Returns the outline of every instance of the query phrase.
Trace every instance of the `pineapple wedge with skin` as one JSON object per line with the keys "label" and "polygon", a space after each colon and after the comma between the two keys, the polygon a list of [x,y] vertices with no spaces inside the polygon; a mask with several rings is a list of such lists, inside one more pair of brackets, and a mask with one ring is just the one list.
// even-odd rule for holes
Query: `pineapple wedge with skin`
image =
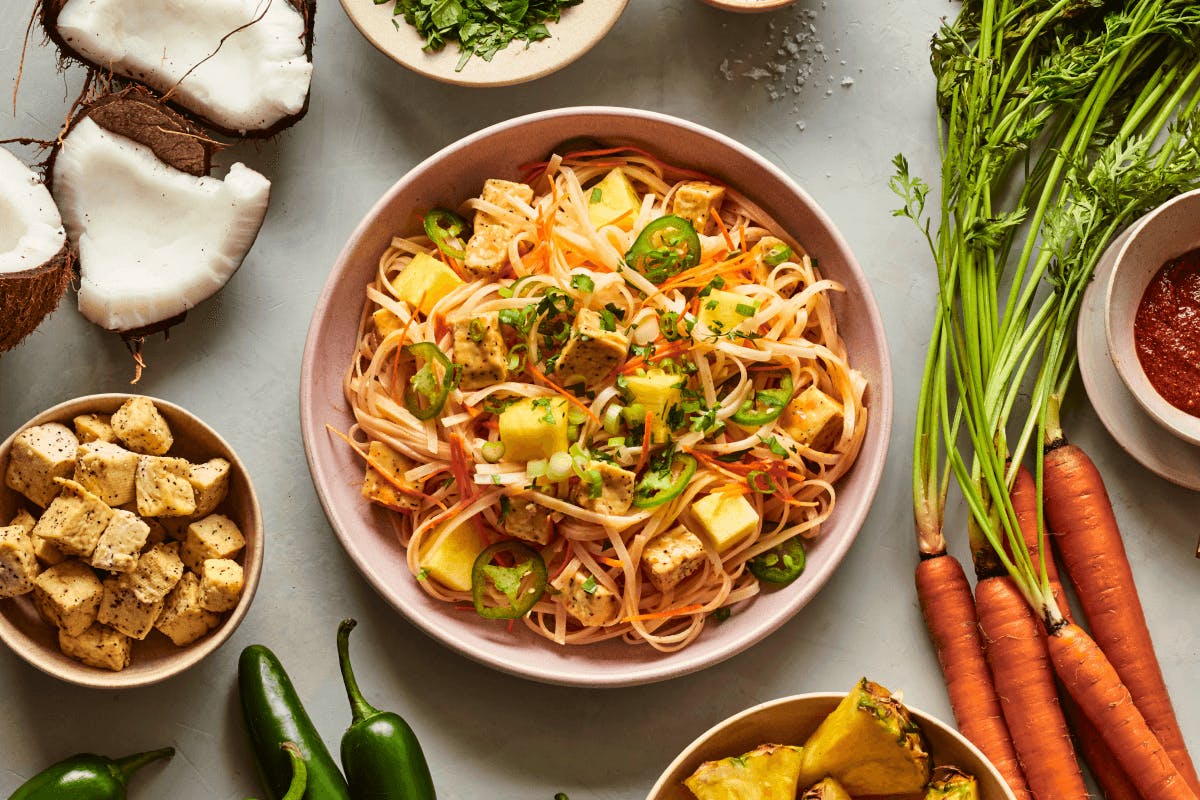
{"label": "pineapple wedge with skin", "polygon": [[933,776],[926,789],[924,800],[979,800],[979,792],[977,780],[971,775],[951,766],[939,766],[934,769]]}
{"label": "pineapple wedge with skin", "polygon": [[703,763],[684,783],[698,800],[795,800],[802,757],[802,748],[788,745],[764,744],[743,755]]}
{"label": "pineapple wedge with skin", "polygon": [[828,777],[811,787],[800,796],[800,800],[854,800],[835,779]]}
{"label": "pineapple wedge with skin", "polygon": [[926,744],[904,705],[882,686],[863,678],[804,744],[804,755],[800,778],[801,785],[811,785],[826,777],[834,777],[851,796],[921,793],[930,778],[930,758]]}

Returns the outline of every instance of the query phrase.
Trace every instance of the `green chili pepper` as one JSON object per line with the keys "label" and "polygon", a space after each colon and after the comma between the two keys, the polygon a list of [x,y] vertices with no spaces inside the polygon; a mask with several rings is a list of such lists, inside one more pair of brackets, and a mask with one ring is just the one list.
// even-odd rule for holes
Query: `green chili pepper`
{"label": "green chili pepper", "polygon": [[777,266],[785,261],[792,259],[793,255],[792,249],[786,244],[781,243],[774,246],[762,256],[765,264],[772,267]]}
{"label": "green chili pepper", "polygon": [[292,779],[282,800],[302,800],[307,787],[307,768],[302,754],[297,745],[291,742],[286,742],[280,747],[289,755],[292,771]]}
{"label": "green chili pepper", "polygon": [[792,398],[793,390],[793,380],[790,372],[785,371],[778,389],[755,391],[751,397],[747,398],[731,418],[735,423],[746,426],[760,426],[772,422],[778,418]]}
{"label": "green chili pepper", "polygon": [[242,650],[238,666],[238,686],[243,718],[262,783],[270,800],[279,800],[287,795],[293,776],[290,759],[280,747],[285,742],[295,743],[304,759],[307,773],[303,800],[349,800],[350,796],[345,780],[303,707],[287,674],[275,655],[263,645],[251,645]]}
{"label": "green chili pepper", "polygon": [[435,790],[423,751],[411,727],[397,713],[377,710],[364,699],[354,675],[349,656],[349,634],[357,624],[354,619],[344,619],[338,628],[337,649],[340,666],[353,717],[341,740],[341,758],[351,795],[356,800],[435,800]]}
{"label": "green chili pepper", "polygon": [[675,453],[667,456],[669,460],[646,473],[635,486],[633,504],[637,508],[652,508],[666,503],[678,496],[683,492],[697,469],[697,461],[692,455]]}
{"label": "green chili pepper", "polygon": [[127,797],[126,784],[134,772],[151,762],[173,756],[174,748],[167,748],[140,753],[114,760],[103,756],[86,753],[74,755],[50,766],[18,787],[8,800],[123,800]]}
{"label": "green chili pepper", "polygon": [[423,223],[426,234],[438,249],[449,257],[461,260],[465,258],[465,252],[452,246],[446,241],[447,237],[459,237],[466,228],[467,223],[461,216],[447,209],[438,207],[433,209],[425,215]]}
{"label": "green chili pepper", "polygon": [[[491,545],[479,554],[472,567],[472,596],[477,613],[487,619],[517,619],[525,615],[544,594],[548,581],[546,567],[541,555],[531,547],[515,540],[505,540]],[[492,605],[488,603],[490,597],[489,588],[494,588],[507,598],[508,604]],[[497,560],[510,560],[512,565],[493,564]]]}
{"label": "green chili pepper", "polygon": [[[452,360],[447,356],[433,342],[420,342],[405,346],[405,351],[426,361],[425,365],[411,377],[405,391],[404,399],[406,408],[420,420],[427,420],[435,417],[440,413],[451,390],[458,384],[458,369]],[[432,366],[436,362],[444,368],[444,376],[440,383]]]}
{"label": "green chili pepper", "polygon": [[684,218],[674,215],[667,215],[652,221],[645,226],[625,256],[626,263],[641,273],[651,282],[658,284],[698,263],[701,255],[700,240],[692,224]]}
{"label": "green chili pepper", "polygon": [[788,585],[801,575],[806,565],[806,555],[801,536],[794,536],[773,548],[750,559],[748,565],[751,573],[764,582],[780,585]]}

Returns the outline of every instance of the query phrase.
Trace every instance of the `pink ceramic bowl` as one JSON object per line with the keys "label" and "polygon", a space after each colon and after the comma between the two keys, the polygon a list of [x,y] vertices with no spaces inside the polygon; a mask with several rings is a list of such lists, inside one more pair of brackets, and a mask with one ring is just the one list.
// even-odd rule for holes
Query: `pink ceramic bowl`
{"label": "pink ceramic bowl", "polygon": [[[892,381],[883,327],[868,281],[838,231],[813,200],[781,171],[745,147],[722,134],[682,120],[647,111],[599,106],[544,111],[494,125],[448,146],[404,175],[376,204],[352,234],[330,274],[314,313],[303,356],[300,408],[303,439],[315,487],[335,533],[361,572],[382,596],[428,634],[461,653],[499,670],[549,683],[597,687],[644,684],[700,670],[740,652],[778,628],[808,602],[827,581],[852,544],[871,505],[884,464],[892,414]],[[839,483],[837,508],[808,552],[808,567],[802,578],[784,590],[764,593],[724,623],[710,626],[688,648],[669,654],[616,641],[580,647],[560,647],[516,626],[513,632],[426,596],[410,573],[402,550],[383,511],[370,507],[359,495],[362,461],[325,426],[345,431],[354,421],[342,392],[342,376],[354,349],[366,284],[372,279],[378,259],[394,233],[413,229],[424,212],[434,206],[456,207],[492,177],[519,180],[519,165],[544,159],[560,143],[581,137],[640,146],[675,164],[694,167],[725,180],[755,201],[818,260],[824,275],[842,283],[848,290],[835,299],[840,326],[854,364],[868,378],[869,429],[856,465]]]}

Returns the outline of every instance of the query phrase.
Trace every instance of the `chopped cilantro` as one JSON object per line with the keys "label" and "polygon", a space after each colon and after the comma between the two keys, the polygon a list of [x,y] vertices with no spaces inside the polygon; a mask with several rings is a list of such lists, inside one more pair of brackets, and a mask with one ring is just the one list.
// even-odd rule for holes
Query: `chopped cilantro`
{"label": "chopped cilantro", "polygon": [[710,616],[715,622],[722,622],[728,619],[731,615],[731,609],[727,606],[722,606],[711,613]]}
{"label": "chopped cilantro", "polygon": [[581,587],[583,591],[589,594],[595,594],[598,588],[598,586],[594,576],[589,575],[583,583]]}
{"label": "chopped cilantro", "polygon": [[595,287],[594,282],[591,277],[583,273],[573,274],[570,283],[571,287],[585,293],[590,293],[594,291]]}
{"label": "chopped cilantro", "polygon": [[754,304],[746,304],[740,303],[735,306],[735,311],[740,315],[746,317],[752,316],[756,313],[757,309]]}
{"label": "chopped cilantro", "polygon": [[787,458],[788,452],[775,436],[768,438],[770,439],[759,436],[761,441],[768,446],[768,448],[772,453],[781,458]]}
{"label": "chopped cilantro", "polygon": [[702,298],[707,296],[714,290],[718,290],[723,289],[726,284],[725,279],[718,275],[713,277],[699,292],[698,296]]}

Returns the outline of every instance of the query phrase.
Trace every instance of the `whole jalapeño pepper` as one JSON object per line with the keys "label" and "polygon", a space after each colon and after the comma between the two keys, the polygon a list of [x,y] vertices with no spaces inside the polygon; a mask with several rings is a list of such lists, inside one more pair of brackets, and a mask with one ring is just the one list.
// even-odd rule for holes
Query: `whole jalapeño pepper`
{"label": "whole jalape\u00f1o pepper", "polygon": [[346,619],[340,624],[337,635],[337,649],[344,682],[353,717],[341,741],[341,757],[352,800],[436,800],[435,790],[423,752],[411,727],[396,713],[378,710],[366,702],[359,688],[349,659],[348,640],[350,632],[358,624],[352,619]]}
{"label": "whole jalape\u00f1o pepper", "polygon": [[125,800],[127,783],[132,774],[148,763],[173,756],[175,750],[170,747],[114,759],[88,753],[75,755],[52,765],[17,788],[8,800]]}

